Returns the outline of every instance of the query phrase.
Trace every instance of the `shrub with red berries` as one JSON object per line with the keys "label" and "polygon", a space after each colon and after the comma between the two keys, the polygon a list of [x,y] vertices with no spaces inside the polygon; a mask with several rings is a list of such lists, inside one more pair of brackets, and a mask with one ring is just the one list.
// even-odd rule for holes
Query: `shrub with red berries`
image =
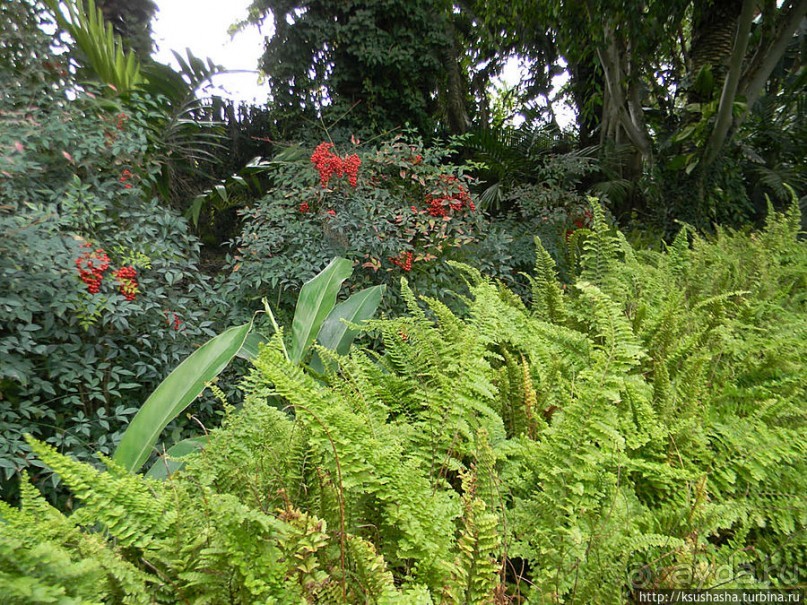
{"label": "shrub with red berries", "polygon": [[425,197],[425,202],[429,215],[435,217],[446,217],[452,214],[466,209],[470,211],[475,211],[476,207],[466,186],[459,182],[457,178],[452,175],[441,175],[436,189]]}
{"label": "shrub with red berries", "polygon": [[[242,212],[243,228],[237,253],[232,258],[231,282],[243,298],[255,296],[268,285],[279,290],[278,301],[288,291],[290,299],[315,266],[321,268],[336,254],[355,259],[367,283],[395,283],[403,271],[413,282],[436,283],[452,270],[441,261],[449,259],[465,260],[463,247],[479,242],[482,223],[471,193],[472,182],[459,167],[450,162],[450,149],[440,147],[424,148],[420,142],[410,143],[398,137],[391,141],[350,154],[337,153],[337,145],[323,141],[314,148],[309,160],[314,170],[307,170],[309,178],[301,178],[299,164],[279,163],[273,166],[273,182],[278,183],[260,201]],[[360,142],[351,138],[352,145],[358,146]]]}
{"label": "shrub with red berries", "polygon": [[165,312],[166,317],[167,325],[175,331],[180,331],[183,327],[183,322],[180,316],[176,312],[170,311]]}
{"label": "shrub with red berries", "polygon": [[390,258],[390,261],[395,265],[399,267],[406,272],[410,272],[412,268],[412,265],[414,257],[414,253],[411,251],[402,252],[398,257]]}
{"label": "shrub with red berries", "polygon": [[568,242],[575,230],[586,228],[591,228],[593,221],[593,215],[591,209],[586,209],[579,215],[572,217],[572,226],[565,230],[565,238]]}
{"label": "shrub with red berries", "polygon": [[133,173],[128,169],[124,169],[121,173],[119,178],[119,182],[123,184],[125,189],[132,189],[132,184],[128,182],[133,177]]}

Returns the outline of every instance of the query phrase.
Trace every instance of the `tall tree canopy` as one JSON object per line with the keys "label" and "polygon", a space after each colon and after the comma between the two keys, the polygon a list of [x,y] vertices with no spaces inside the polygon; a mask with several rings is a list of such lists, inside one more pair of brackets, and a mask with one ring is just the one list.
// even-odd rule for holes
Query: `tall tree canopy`
{"label": "tall tree canopy", "polygon": [[754,119],[754,112],[765,112],[770,116],[803,114],[803,106],[792,102],[804,93],[803,37],[807,0],[643,0],[639,2],[620,0],[512,0],[480,3],[478,9],[485,23],[504,32],[504,36],[520,54],[530,59],[540,77],[550,62],[564,65],[569,77],[568,89],[576,109],[580,142],[622,149],[620,176],[634,182],[660,169],[677,175],[672,182],[685,182],[685,197],[701,201],[726,187],[714,165],[740,156],[759,157],[759,150],[744,149],[733,156],[726,143],[746,144],[753,136],[736,137],[744,125],[765,126],[765,120]]}
{"label": "tall tree canopy", "polygon": [[[640,149],[647,149],[648,133],[643,114],[649,109],[670,113],[682,110],[686,102],[718,100],[729,102],[741,97],[746,100],[746,110],[765,92],[765,86],[785,52],[807,11],[807,0],[788,0],[780,3],[770,0],[646,0],[640,2],[617,0],[516,0],[483,3],[487,22],[507,29],[507,35],[516,41],[520,52],[537,61],[564,59],[574,84],[593,84],[577,73],[581,63],[591,63],[600,73],[604,86],[601,92],[603,137],[614,138],[621,134]],[[552,39],[555,56],[546,55],[546,38]],[[721,100],[722,88],[728,81],[725,98]],[[700,94],[692,95],[695,86],[700,86]],[[710,72],[707,78],[697,79],[705,71]]]}
{"label": "tall tree canopy", "polygon": [[255,0],[250,8],[251,20],[260,24],[270,18],[275,33],[268,39],[260,67],[266,72],[272,87],[272,100],[277,108],[291,115],[317,116],[322,109],[334,117],[350,111],[349,122],[381,130],[409,125],[427,134],[440,127],[450,132],[463,132],[468,128],[476,107],[474,91],[484,93],[487,86],[472,82],[476,61],[490,62],[495,53],[480,54],[481,44],[471,45],[470,40],[478,37],[471,14],[448,0],[350,0],[339,2],[324,0],[299,1],[279,0]]}

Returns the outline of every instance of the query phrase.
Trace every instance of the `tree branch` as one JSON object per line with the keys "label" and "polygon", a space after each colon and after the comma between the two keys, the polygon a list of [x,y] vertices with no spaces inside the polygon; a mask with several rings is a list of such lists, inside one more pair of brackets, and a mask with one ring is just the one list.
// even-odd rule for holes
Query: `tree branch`
{"label": "tree branch", "polygon": [[644,125],[641,113],[641,107],[635,107],[638,95],[634,94],[630,100],[626,101],[622,85],[624,78],[619,54],[615,40],[614,33],[606,26],[606,37],[608,43],[604,53],[601,48],[597,48],[597,53],[604,72],[607,92],[619,123],[634,146],[646,157],[650,155],[651,147],[649,138],[643,129]]}
{"label": "tree branch", "polygon": [[743,60],[748,46],[750,31],[756,8],[756,0],[744,0],[736,34],[728,71],[722,91],[714,128],[709,139],[705,152],[704,164],[708,166],[715,160],[726,139],[728,132],[733,121],[733,107],[742,71]]}
{"label": "tree branch", "polygon": [[765,84],[791,41],[801,21],[807,14],[807,0],[790,0],[780,10],[777,27],[771,41],[763,51],[757,53],[743,75],[742,81],[739,87],[739,93],[745,97],[747,102],[747,111],[749,111],[762,94]]}

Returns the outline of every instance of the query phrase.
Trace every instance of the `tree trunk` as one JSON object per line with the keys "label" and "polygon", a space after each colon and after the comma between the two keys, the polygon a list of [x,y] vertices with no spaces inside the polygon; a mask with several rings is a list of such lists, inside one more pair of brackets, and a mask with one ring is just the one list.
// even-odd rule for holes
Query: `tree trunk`
{"label": "tree trunk", "polygon": [[743,0],[715,0],[711,2],[697,2],[693,19],[693,31],[689,56],[691,64],[689,81],[693,83],[704,68],[710,68],[714,81],[713,87],[707,92],[692,86],[688,89],[688,103],[701,103],[710,101],[721,88],[726,76],[743,4]]}
{"label": "tree trunk", "polygon": [[[605,48],[597,48],[597,55],[603,70],[605,83],[603,109],[603,129],[601,141],[614,140],[612,136],[616,135],[616,142],[620,144],[619,133],[623,131],[629,141],[646,160],[651,160],[652,146],[644,119],[638,86],[639,82],[631,73],[630,47],[618,38],[614,27],[605,25]],[[616,124],[608,123],[615,120]]]}
{"label": "tree trunk", "polygon": [[461,134],[466,132],[471,125],[466,102],[466,92],[469,86],[464,82],[463,74],[461,70],[459,54],[457,47],[457,34],[450,17],[445,17],[447,38],[450,42],[445,51],[445,69],[444,100],[443,104],[449,131],[453,134]]}
{"label": "tree trunk", "polygon": [[755,11],[755,0],[744,0],[742,11],[738,24],[728,72],[724,83],[714,127],[705,150],[704,166],[711,164],[717,157],[724,143],[733,122],[733,110],[734,102],[741,75],[743,62],[748,44],[748,40]]}

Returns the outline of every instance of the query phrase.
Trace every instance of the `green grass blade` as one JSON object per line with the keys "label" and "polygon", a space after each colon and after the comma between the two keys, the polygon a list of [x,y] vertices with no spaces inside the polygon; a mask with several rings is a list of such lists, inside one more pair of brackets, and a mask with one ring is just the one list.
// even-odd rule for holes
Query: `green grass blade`
{"label": "green grass blade", "polygon": [[147,459],[159,436],[167,424],[191,404],[203,391],[207,382],[211,381],[227,366],[243,345],[252,327],[252,321],[244,325],[231,328],[211,339],[180,364],[155,390],[143,405],[127,428],[112,458],[118,463],[133,472],[138,471]]}

